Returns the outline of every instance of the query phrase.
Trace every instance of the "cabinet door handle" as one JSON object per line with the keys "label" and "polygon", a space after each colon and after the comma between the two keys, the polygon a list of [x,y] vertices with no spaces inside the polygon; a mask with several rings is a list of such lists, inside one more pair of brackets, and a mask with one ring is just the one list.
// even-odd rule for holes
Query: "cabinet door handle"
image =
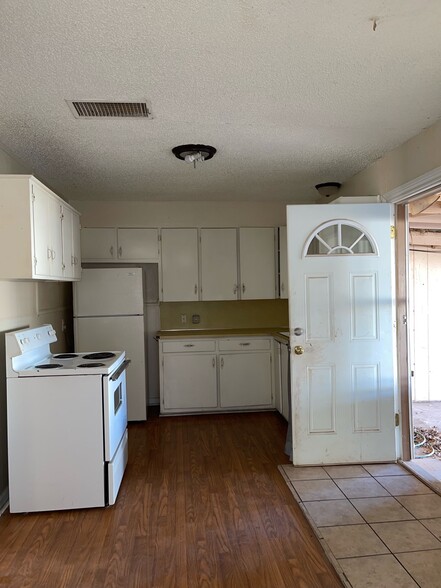
{"label": "cabinet door handle", "polygon": [[213,357],[212,360],[212,365],[214,369],[215,366],[215,357]]}
{"label": "cabinet door handle", "polygon": [[112,245],[110,248],[110,254],[113,258],[114,252],[114,248]]}
{"label": "cabinet door handle", "polygon": [[244,283],[242,285],[242,292],[245,293],[245,291],[246,287]]}
{"label": "cabinet door handle", "polygon": [[234,284],[233,290],[233,294],[237,294],[238,289],[238,285],[236,284]]}
{"label": "cabinet door handle", "polygon": [[250,346],[250,342],[242,342],[238,344],[241,346]]}
{"label": "cabinet door handle", "polygon": [[55,250],[52,250],[52,252],[51,256],[52,260],[55,260],[56,256],[56,254]]}
{"label": "cabinet door handle", "polygon": [[194,344],[184,344],[184,348],[185,347],[189,348],[194,347]]}
{"label": "cabinet door handle", "polygon": [[48,246],[47,251],[47,258],[50,259],[51,259],[51,250]]}
{"label": "cabinet door handle", "polygon": [[195,284],[194,289],[195,296],[197,293],[197,284]]}
{"label": "cabinet door handle", "polygon": [[121,245],[118,249],[118,256],[121,257],[122,257],[122,247]]}
{"label": "cabinet door handle", "polygon": [[225,358],[221,357],[221,368],[225,367],[224,366],[224,359]]}

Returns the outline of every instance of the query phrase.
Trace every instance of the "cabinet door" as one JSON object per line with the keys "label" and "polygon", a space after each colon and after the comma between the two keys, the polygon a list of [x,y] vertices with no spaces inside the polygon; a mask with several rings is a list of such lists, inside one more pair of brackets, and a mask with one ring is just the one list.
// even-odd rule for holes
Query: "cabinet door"
{"label": "cabinet door", "polygon": [[33,234],[34,276],[51,276],[51,260],[50,231],[48,230],[49,214],[50,199],[48,195],[39,185],[32,184],[32,212]]}
{"label": "cabinet door", "polygon": [[32,184],[33,204],[34,257],[34,275],[44,277],[63,277],[62,264],[62,237],[61,214],[61,201],[47,192],[40,185]]}
{"label": "cabinet door", "polygon": [[161,405],[163,410],[192,410],[216,408],[217,404],[216,359],[215,354],[182,353],[168,353],[163,355],[162,364],[163,375],[162,380],[162,401]]}
{"label": "cabinet door", "polygon": [[275,263],[274,228],[240,228],[240,262],[241,284],[241,299],[268,299],[275,298]]}
{"label": "cabinet door", "polygon": [[72,248],[74,259],[74,268],[73,279],[81,279],[81,253],[80,230],[80,215],[74,211],[72,213],[72,239],[73,241]]}
{"label": "cabinet door", "polygon": [[271,352],[256,352],[254,353],[227,353],[219,355],[220,363],[220,407],[225,408],[254,407],[272,406],[272,385]]}
{"label": "cabinet door", "polygon": [[227,228],[201,229],[201,300],[236,300],[238,296],[237,255],[237,229]]}
{"label": "cabinet door", "polygon": [[288,298],[288,280],[287,257],[287,230],[286,226],[282,227],[279,227],[279,297],[286,299]]}
{"label": "cabinet door", "polygon": [[198,252],[197,229],[187,228],[182,229],[163,229],[161,233],[162,247],[162,300],[166,302],[169,301],[193,301],[198,300],[198,292],[199,288],[198,279]]}
{"label": "cabinet door", "polygon": [[117,251],[116,228],[83,228],[81,231],[81,257],[83,261],[115,261],[117,258]]}
{"label": "cabinet door", "polygon": [[79,214],[75,211],[65,205],[63,208],[62,227],[63,262],[63,276],[67,279],[80,279],[81,275],[80,230],[80,225]]}
{"label": "cabinet door", "polygon": [[74,274],[74,263],[73,240],[73,223],[72,221],[73,213],[70,208],[63,207],[62,222],[62,231],[63,253],[63,276],[66,278],[73,278]]}
{"label": "cabinet door", "polygon": [[151,228],[120,228],[117,233],[118,247],[118,259],[122,261],[145,262],[157,261],[159,257],[158,236],[158,230]]}

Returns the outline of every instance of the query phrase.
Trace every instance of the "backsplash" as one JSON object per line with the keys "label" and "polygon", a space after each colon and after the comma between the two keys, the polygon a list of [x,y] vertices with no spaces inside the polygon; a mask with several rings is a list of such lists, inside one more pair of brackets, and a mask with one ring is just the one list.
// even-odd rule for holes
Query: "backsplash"
{"label": "backsplash", "polygon": [[[169,302],[160,304],[160,312],[161,330],[191,329],[254,328],[268,328],[272,327],[279,328],[285,328],[289,326],[288,313],[288,301],[284,299],[278,300],[217,301],[197,302]],[[199,317],[199,322],[193,324],[192,319],[194,315]]]}

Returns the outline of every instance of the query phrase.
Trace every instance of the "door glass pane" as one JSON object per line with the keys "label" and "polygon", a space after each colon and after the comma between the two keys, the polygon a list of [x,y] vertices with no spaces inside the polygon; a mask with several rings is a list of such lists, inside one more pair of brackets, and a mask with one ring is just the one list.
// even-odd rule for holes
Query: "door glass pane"
{"label": "door glass pane", "polygon": [[311,239],[306,254],[307,256],[316,255],[355,255],[376,254],[376,249],[366,233],[356,226],[348,224],[342,221],[339,221],[319,229]]}

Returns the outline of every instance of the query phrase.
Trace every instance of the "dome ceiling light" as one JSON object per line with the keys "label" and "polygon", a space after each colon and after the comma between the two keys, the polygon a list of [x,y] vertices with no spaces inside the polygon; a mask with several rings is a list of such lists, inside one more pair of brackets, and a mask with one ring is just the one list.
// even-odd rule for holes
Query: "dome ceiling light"
{"label": "dome ceiling light", "polygon": [[213,147],[208,145],[196,144],[188,144],[174,147],[172,150],[173,153],[177,158],[187,162],[188,163],[193,163],[195,169],[196,167],[196,163],[205,161],[211,159],[215,154],[217,150]]}
{"label": "dome ceiling light", "polygon": [[322,183],[315,185],[316,190],[318,191],[321,196],[328,197],[335,195],[339,190],[341,186],[341,183],[337,182],[324,182],[326,183]]}

